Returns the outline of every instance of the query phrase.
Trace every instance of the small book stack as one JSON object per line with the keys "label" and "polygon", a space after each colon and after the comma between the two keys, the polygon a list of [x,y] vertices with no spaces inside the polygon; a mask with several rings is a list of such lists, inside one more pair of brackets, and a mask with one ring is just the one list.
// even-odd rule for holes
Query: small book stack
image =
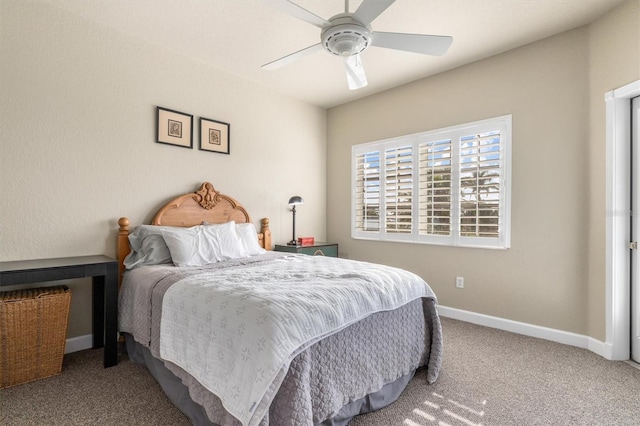
{"label": "small book stack", "polygon": [[298,245],[305,246],[313,245],[314,243],[314,237],[299,237],[298,240]]}

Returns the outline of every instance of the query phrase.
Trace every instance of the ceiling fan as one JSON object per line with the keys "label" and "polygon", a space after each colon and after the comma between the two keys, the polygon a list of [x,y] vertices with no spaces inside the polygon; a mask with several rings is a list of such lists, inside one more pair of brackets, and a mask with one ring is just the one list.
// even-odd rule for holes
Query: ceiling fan
{"label": "ceiling fan", "polygon": [[411,52],[422,54],[440,56],[446,53],[453,40],[450,36],[381,32],[374,32],[370,24],[396,0],[364,0],[354,13],[349,13],[349,0],[345,0],[345,12],[336,15],[326,20],[288,0],[264,0],[269,4],[288,14],[311,24],[321,29],[321,42],[308,47],[263,65],[262,68],[269,70],[276,69],[323,49],[332,54],[343,57],[349,89],[354,90],[367,86],[367,81],[360,55],[370,46],[374,46]]}

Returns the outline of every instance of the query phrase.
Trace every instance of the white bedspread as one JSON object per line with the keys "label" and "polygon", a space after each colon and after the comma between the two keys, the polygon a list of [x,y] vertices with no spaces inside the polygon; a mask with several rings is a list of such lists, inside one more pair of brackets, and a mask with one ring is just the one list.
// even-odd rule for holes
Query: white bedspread
{"label": "white bedspread", "polygon": [[169,288],[164,297],[161,322],[160,351],[162,358],[177,364],[192,375],[206,388],[220,398],[226,410],[247,426],[253,426],[260,422],[267,412],[274,392],[280,386],[290,362],[300,351],[319,340],[375,312],[395,309],[418,298],[435,296],[427,284],[418,276],[405,270],[374,264],[320,256],[292,255],[238,270],[231,268],[202,272],[179,281]]}

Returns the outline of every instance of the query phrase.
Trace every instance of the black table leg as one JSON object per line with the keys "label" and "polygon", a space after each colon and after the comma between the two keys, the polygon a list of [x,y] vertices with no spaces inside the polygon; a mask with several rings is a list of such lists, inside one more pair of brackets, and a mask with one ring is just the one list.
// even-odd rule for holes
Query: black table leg
{"label": "black table leg", "polygon": [[101,348],[104,344],[104,327],[105,305],[105,276],[95,276],[92,278],[93,282],[92,294],[93,316],[92,324],[93,340],[92,348]]}
{"label": "black table leg", "polygon": [[118,309],[118,264],[108,265],[107,270],[105,292],[106,315],[105,322],[105,331],[104,368],[117,365],[117,348],[118,338],[117,331]]}

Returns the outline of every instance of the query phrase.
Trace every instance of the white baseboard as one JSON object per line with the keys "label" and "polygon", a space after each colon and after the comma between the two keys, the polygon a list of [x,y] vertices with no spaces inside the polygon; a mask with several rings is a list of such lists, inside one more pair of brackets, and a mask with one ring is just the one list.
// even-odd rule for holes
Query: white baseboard
{"label": "white baseboard", "polygon": [[91,334],[70,338],[66,340],[65,349],[65,354],[79,351],[91,348],[93,344],[93,335]]}
{"label": "white baseboard", "polygon": [[587,349],[607,359],[612,359],[612,349],[605,343],[591,337],[574,333],[559,330],[506,319],[439,305],[437,310],[441,316],[454,319],[524,335],[552,341],[581,348]]}

